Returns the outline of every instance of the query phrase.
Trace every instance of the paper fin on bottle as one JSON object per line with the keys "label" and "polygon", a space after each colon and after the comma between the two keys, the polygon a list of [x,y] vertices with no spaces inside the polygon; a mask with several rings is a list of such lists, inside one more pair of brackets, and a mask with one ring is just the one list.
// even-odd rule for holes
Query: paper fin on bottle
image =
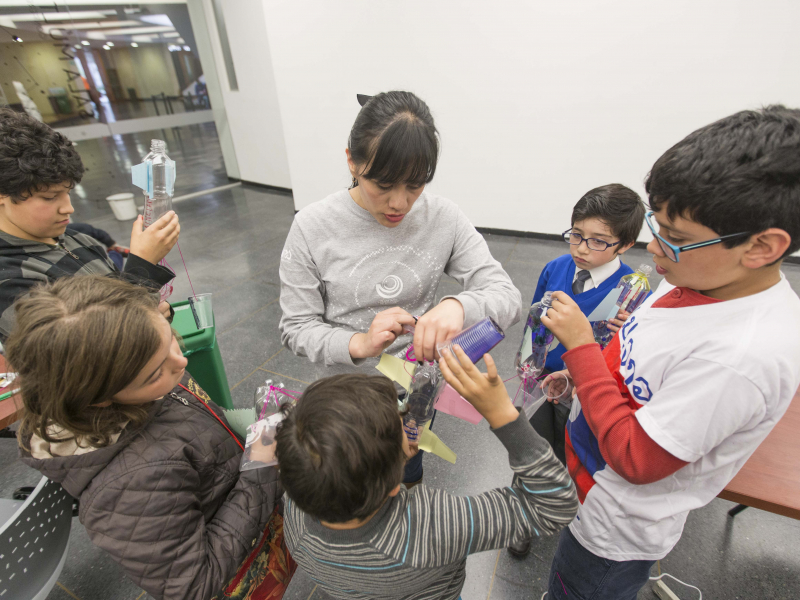
{"label": "paper fin on bottle", "polygon": [[[153,184],[152,165],[145,162],[131,166],[132,183],[144,191],[149,196],[153,196]],[[176,163],[169,158],[165,163],[166,184],[167,192],[171,197],[174,193],[174,186],[176,178]]]}
{"label": "paper fin on bottle", "polygon": [[420,437],[419,444],[419,448],[424,451],[434,454],[447,461],[453,464],[456,464],[457,455],[439,439],[437,435],[429,430],[430,422],[425,425]]}
{"label": "paper fin on bottle", "polygon": [[246,438],[247,434],[247,428],[251,425],[256,422],[257,418],[255,408],[251,407],[252,408],[224,410],[224,415],[232,430],[239,434],[242,438]]}
{"label": "paper fin on bottle", "polygon": [[387,354],[383,354],[376,368],[380,372],[403,387],[404,389],[409,390],[411,384],[412,376],[416,368],[416,364],[405,361],[397,357]]}
{"label": "paper fin on bottle", "polygon": [[621,291],[619,287],[614,287],[587,318],[591,322],[600,321],[615,318],[618,311],[617,302],[619,298]]}
{"label": "paper fin on bottle", "polygon": [[132,181],[133,185],[140,188],[147,194],[152,195],[152,177],[148,177],[148,165],[145,163],[141,163],[131,167]]}
{"label": "paper fin on bottle", "polygon": [[443,389],[434,408],[442,412],[461,419],[473,424],[478,424],[483,418],[473,405],[461,396],[448,383]]}

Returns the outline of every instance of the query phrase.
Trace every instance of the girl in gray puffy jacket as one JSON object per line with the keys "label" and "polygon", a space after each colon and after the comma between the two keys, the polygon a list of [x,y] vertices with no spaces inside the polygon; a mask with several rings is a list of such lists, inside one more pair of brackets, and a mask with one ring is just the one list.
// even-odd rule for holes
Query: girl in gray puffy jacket
{"label": "girl in gray puffy jacket", "polygon": [[67,278],[36,288],[16,303],[16,327],[6,346],[8,361],[20,375],[24,413],[19,437],[23,461],[57,482],[81,503],[79,517],[93,542],[111,555],[137,584],[156,598],[203,600],[226,597],[245,599],[257,591],[273,590],[272,598],[280,598],[295,568],[283,542],[277,470],[273,467],[239,472],[243,441],[229,427],[222,412],[185,371],[187,362],[169,324],[159,312],[156,299],[144,288],[104,277]]}

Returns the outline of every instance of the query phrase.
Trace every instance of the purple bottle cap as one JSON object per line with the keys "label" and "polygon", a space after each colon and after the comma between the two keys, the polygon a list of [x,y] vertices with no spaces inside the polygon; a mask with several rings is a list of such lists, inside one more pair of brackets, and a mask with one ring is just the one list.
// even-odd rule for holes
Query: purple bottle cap
{"label": "purple bottle cap", "polygon": [[486,317],[474,325],[464,330],[447,343],[441,346],[441,348],[447,348],[451,350],[453,345],[458,344],[473,363],[477,363],[487,353],[495,347],[498,343],[504,339],[505,335],[503,331],[497,323],[490,317]]}

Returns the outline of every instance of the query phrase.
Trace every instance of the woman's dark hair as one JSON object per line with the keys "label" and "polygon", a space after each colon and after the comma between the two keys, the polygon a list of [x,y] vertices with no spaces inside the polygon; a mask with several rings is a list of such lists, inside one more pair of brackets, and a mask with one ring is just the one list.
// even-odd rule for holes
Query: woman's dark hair
{"label": "woman's dark hair", "polygon": [[636,242],[644,223],[645,207],[640,197],[636,192],[621,184],[610,184],[592,189],[583,196],[574,207],[572,212],[571,225],[589,218],[597,218],[608,226],[621,243],[617,248]]}
{"label": "woman's dark hair", "polygon": [[[63,278],[34,288],[15,302],[15,326],[6,343],[6,354],[9,363],[20,376],[23,413],[20,442],[34,434],[49,442],[55,441],[47,431],[50,426],[60,427],[94,447],[108,446],[113,435],[120,432],[126,423],[134,427],[144,422],[147,416],[147,407],[115,403],[112,398],[129,385],[159,349],[162,343],[158,328],[158,297],[146,288],[98,274]],[[109,400],[110,406],[96,406]]]}
{"label": "woman's dark hair", "polygon": [[73,186],[81,181],[84,169],[80,156],[71,141],[62,134],[26,114],[16,112],[4,107],[0,112],[0,195],[7,196],[15,203],[21,202],[33,194],[46,190],[49,186],[65,183]]}
{"label": "woman's dark hair", "polygon": [[439,152],[438,132],[427,104],[411,92],[391,91],[375,95],[365,102],[354,123],[349,136],[348,147],[352,159],[360,171],[359,175],[383,185],[403,183],[419,186],[429,183],[434,178]]}
{"label": "woman's dark hair", "polygon": [[[787,231],[792,241],[784,257],[800,249],[800,110],[777,105],[757,110],[742,111],[697,130],[668,150],[656,161],[645,183],[652,209],[658,211],[665,206],[670,219],[681,216],[702,224],[721,236],[743,232],[758,233],[773,227]],[[743,236],[724,241],[729,248],[746,242],[749,237]]]}
{"label": "woman's dark hair", "polygon": [[358,374],[345,374],[322,379],[312,384],[304,393],[294,408],[290,409],[276,436],[276,453],[280,467],[281,484],[290,498],[302,510],[313,517],[332,523],[340,523],[368,517],[380,508],[390,493],[402,480],[406,458],[403,449],[403,434],[395,387],[387,377]]}

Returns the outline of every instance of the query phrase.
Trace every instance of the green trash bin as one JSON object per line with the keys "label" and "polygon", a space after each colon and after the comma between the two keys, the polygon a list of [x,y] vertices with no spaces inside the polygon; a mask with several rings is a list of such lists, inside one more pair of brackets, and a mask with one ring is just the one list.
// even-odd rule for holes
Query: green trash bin
{"label": "green trash bin", "polygon": [[228,382],[219,348],[216,340],[215,327],[198,330],[188,300],[171,304],[175,313],[172,325],[182,338],[184,346],[184,354],[188,359],[187,370],[217,405],[227,409],[233,408]]}

